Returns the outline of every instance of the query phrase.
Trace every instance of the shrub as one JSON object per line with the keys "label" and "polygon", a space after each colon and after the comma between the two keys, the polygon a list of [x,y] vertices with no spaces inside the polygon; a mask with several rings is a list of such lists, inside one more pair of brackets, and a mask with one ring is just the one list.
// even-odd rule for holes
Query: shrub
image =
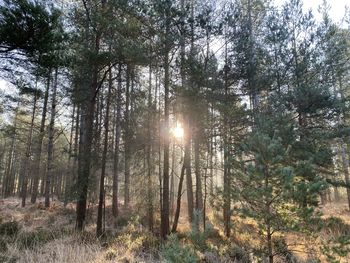
{"label": "shrub", "polygon": [[189,240],[190,240],[195,247],[197,249],[201,251],[205,251],[207,248],[206,240],[207,238],[207,234],[206,232],[196,231],[191,231],[188,235]]}
{"label": "shrub", "polygon": [[281,237],[273,239],[273,243],[276,256],[277,255],[279,255],[282,259],[283,257],[283,261],[287,263],[292,263],[297,262],[297,260],[291,251],[290,251],[286,242],[282,237]]}
{"label": "shrub", "polygon": [[193,216],[194,216],[192,225],[190,233],[188,234],[188,238],[190,239],[195,248],[201,251],[203,251],[207,249],[206,241],[207,237],[207,233],[209,233],[209,231],[203,231],[203,233],[200,229],[201,217],[201,211],[195,210]]}
{"label": "shrub", "polygon": [[350,235],[350,225],[346,224],[342,219],[334,217],[330,217],[326,219],[324,219],[323,223],[323,227],[326,232],[328,232],[328,234],[337,235]]}
{"label": "shrub", "polygon": [[15,236],[16,236],[20,228],[19,223],[15,221],[11,221],[13,222],[6,222],[0,225],[0,235]]}
{"label": "shrub", "polygon": [[193,263],[197,262],[198,258],[192,249],[189,247],[181,244],[176,234],[172,234],[168,236],[168,240],[165,245],[162,246],[161,251],[161,255],[164,260],[164,262],[171,263]]}
{"label": "shrub", "polygon": [[220,254],[225,257],[229,257],[232,262],[248,263],[251,262],[249,255],[249,253],[243,248],[236,245],[234,245],[228,244],[221,249]]}
{"label": "shrub", "polygon": [[106,252],[105,259],[110,261],[115,259],[116,258],[118,254],[116,250],[112,249],[110,249]]}
{"label": "shrub", "polygon": [[152,233],[148,232],[126,231],[124,233],[117,237],[115,241],[118,243],[122,244],[130,251],[138,251],[143,249],[146,250],[156,250],[159,246],[159,239],[155,237]]}

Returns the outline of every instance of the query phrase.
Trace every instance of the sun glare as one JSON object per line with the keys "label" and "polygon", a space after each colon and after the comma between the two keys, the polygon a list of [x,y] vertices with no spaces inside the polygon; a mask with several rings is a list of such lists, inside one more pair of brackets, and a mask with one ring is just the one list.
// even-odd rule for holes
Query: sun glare
{"label": "sun glare", "polygon": [[184,129],[179,125],[177,126],[176,127],[172,129],[172,133],[174,137],[180,139],[184,137]]}

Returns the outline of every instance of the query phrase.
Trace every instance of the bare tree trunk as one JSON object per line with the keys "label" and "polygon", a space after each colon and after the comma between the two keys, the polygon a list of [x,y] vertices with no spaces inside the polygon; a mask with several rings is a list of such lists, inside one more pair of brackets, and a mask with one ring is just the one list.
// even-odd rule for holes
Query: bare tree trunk
{"label": "bare tree trunk", "polygon": [[75,116],[76,106],[74,103],[73,108],[72,117],[72,121],[70,133],[69,146],[68,155],[69,153],[68,162],[68,171],[66,171],[66,177],[64,190],[65,192],[64,206],[66,206],[70,197],[71,191],[72,181],[73,183],[74,170],[72,157],[73,153],[73,139],[75,120]]}
{"label": "bare tree trunk", "polygon": [[26,149],[21,172],[23,180],[22,191],[21,195],[22,197],[22,207],[25,207],[27,194],[28,186],[28,175],[29,175],[28,171],[32,146],[33,129],[34,125],[35,116],[38,96],[37,92],[35,89],[33,107],[31,119],[31,122],[28,135]]}
{"label": "bare tree trunk", "polygon": [[130,65],[127,65],[126,80],[126,93],[125,120],[125,138],[124,142],[125,164],[125,171],[124,192],[124,204],[125,208],[129,208],[130,196],[130,145],[131,141],[130,136],[131,131],[130,130],[130,80],[130,76],[131,72]]}
{"label": "bare tree trunk", "polygon": [[183,185],[185,170],[185,165],[183,164],[181,171],[178,188],[177,198],[175,214],[171,232],[173,233],[177,231],[177,227],[180,214],[181,206],[182,189]]}
{"label": "bare tree trunk", "polygon": [[12,192],[11,188],[12,182],[11,178],[12,178],[11,174],[15,152],[16,146],[17,146],[16,141],[17,135],[16,137],[17,129],[17,117],[19,105],[19,102],[15,110],[14,123],[13,131],[11,140],[9,153],[8,155],[8,159],[4,176],[3,193],[3,197],[5,198],[9,196]]}
{"label": "bare tree trunk", "polygon": [[164,240],[169,233],[169,140],[169,106],[169,93],[170,79],[169,75],[170,67],[169,57],[170,47],[169,39],[170,29],[170,18],[168,12],[170,11],[166,9],[165,20],[166,25],[165,28],[165,35],[164,58],[164,129],[165,133],[164,140],[164,154],[163,177],[163,200],[161,215],[161,235]]}
{"label": "bare tree trunk", "polygon": [[195,159],[195,165],[196,185],[196,208],[199,212],[200,211],[203,209],[203,203],[202,186],[200,168],[200,150],[199,139],[198,137],[199,135],[197,131],[196,137],[194,141]]}
{"label": "bare tree trunk", "polygon": [[52,94],[52,99],[51,114],[49,127],[48,134],[48,149],[47,170],[46,178],[45,193],[45,207],[49,207],[50,205],[50,193],[51,183],[53,171],[53,158],[54,136],[55,123],[56,109],[56,101],[57,89],[58,68],[56,68],[55,71],[55,76]]}
{"label": "bare tree trunk", "polygon": [[[341,151],[342,163],[345,180],[346,184],[350,184],[349,170],[349,166],[348,159],[346,157],[346,151],[344,142],[341,142]],[[350,190],[347,186],[346,190],[347,192],[347,199],[349,208],[350,210]]]}
{"label": "bare tree trunk", "polygon": [[36,142],[35,159],[35,160],[33,168],[33,183],[31,199],[31,203],[35,203],[37,198],[38,192],[39,180],[41,172],[40,161],[41,163],[42,147],[45,130],[45,125],[47,110],[47,106],[48,102],[49,92],[51,76],[51,70],[50,68],[47,79],[47,83],[44,96],[44,100],[42,114],[40,128],[37,144]]}
{"label": "bare tree trunk", "polygon": [[122,72],[122,65],[120,64],[119,63],[118,74],[117,98],[116,120],[115,137],[114,157],[113,170],[113,183],[112,204],[112,212],[114,217],[116,218],[118,214],[118,194],[119,172],[119,148],[121,132],[121,115],[122,93],[122,80],[121,76]]}
{"label": "bare tree trunk", "polygon": [[[223,210],[224,230],[226,237],[230,237],[230,220],[231,214],[230,209],[231,209],[230,186],[230,180],[229,157],[229,149],[228,145],[229,143],[228,139],[229,135],[228,136],[229,131],[228,122],[228,115],[225,111],[223,121],[224,119],[223,128],[223,133],[224,165],[224,172],[223,185],[224,183],[223,190],[223,200],[224,198]],[[225,46],[225,59],[224,80],[225,94],[225,98],[228,98],[228,74],[227,59],[228,61],[227,54],[227,43]]]}
{"label": "bare tree trunk", "polygon": [[171,165],[170,182],[170,218],[172,218],[174,214],[174,198],[175,178],[175,143],[173,143],[172,148],[171,161]]}
{"label": "bare tree trunk", "polygon": [[[147,163],[147,177],[148,211],[148,225],[149,229],[152,233],[154,225],[153,199],[152,178],[152,173],[153,167],[151,162],[152,148],[152,143],[151,126],[153,123],[152,112],[152,67],[151,62],[150,60],[149,71],[149,80],[148,101],[148,113],[147,132],[148,142],[146,152],[147,150],[147,157],[146,155]],[[152,55],[152,51],[151,49],[151,53]]]}
{"label": "bare tree trunk", "polygon": [[[93,123],[97,93],[99,85],[98,77],[99,73],[98,66],[95,62],[92,66],[92,76],[91,85],[89,88],[82,101],[83,101],[81,108],[79,146],[78,171],[78,177],[77,181],[78,191],[78,198],[76,208],[76,229],[79,231],[83,231],[86,214],[87,197],[90,173],[91,155],[91,145],[93,141]],[[102,35],[102,31],[99,27],[95,35],[94,54],[98,56],[100,49],[100,43]],[[106,0],[101,0],[102,10],[104,9]],[[89,34],[89,24],[88,22],[86,29],[87,36]]]}
{"label": "bare tree trunk", "polygon": [[102,161],[101,174],[100,181],[99,202],[98,206],[97,223],[97,227],[96,231],[97,237],[99,237],[103,234],[102,225],[102,219],[103,207],[105,196],[105,188],[104,184],[105,178],[105,174],[107,158],[108,143],[109,123],[109,119],[110,101],[112,86],[113,85],[112,78],[112,69],[110,69],[109,74],[109,81],[106,106],[106,110],[104,126],[105,131],[104,136],[104,143],[102,157]]}
{"label": "bare tree trunk", "polygon": [[161,121],[161,105],[160,100],[161,102],[160,95],[160,88],[158,85],[158,77],[156,77],[156,89],[157,89],[159,93],[158,94],[158,133],[159,137],[158,146],[158,170],[159,190],[159,199],[160,211],[162,211],[163,199],[162,200],[163,194],[162,187],[163,183],[162,176],[162,150],[161,152],[162,144],[162,135],[161,137],[162,132]]}

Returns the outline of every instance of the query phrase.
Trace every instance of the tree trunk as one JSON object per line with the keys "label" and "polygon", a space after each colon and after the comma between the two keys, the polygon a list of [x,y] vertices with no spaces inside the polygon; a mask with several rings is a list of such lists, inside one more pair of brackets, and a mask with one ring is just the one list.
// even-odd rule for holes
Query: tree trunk
{"label": "tree trunk", "polygon": [[119,149],[121,130],[121,115],[122,93],[122,80],[121,76],[122,72],[122,67],[119,63],[118,74],[117,99],[116,119],[115,138],[114,160],[113,165],[113,183],[112,204],[112,213],[115,218],[117,217],[118,213],[118,194],[119,172]]}
{"label": "tree trunk", "polygon": [[32,142],[34,123],[38,96],[37,91],[35,91],[34,98],[33,108],[32,112],[31,121],[30,127],[28,135],[26,149],[24,159],[22,166],[22,170],[21,172],[23,180],[22,191],[22,195],[21,193],[22,199],[22,207],[25,207],[27,194],[28,186],[28,173],[30,158],[32,146]]}
{"label": "tree trunk", "polygon": [[[92,69],[92,77],[89,89],[84,95],[81,108],[79,146],[78,169],[78,175],[77,182],[78,188],[77,190],[78,198],[76,206],[76,229],[79,231],[83,231],[86,213],[87,195],[89,182],[91,159],[91,145],[93,141],[93,124],[96,100],[96,96],[98,91],[99,83],[98,79],[99,71],[98,65],[95,63],[91,65]],[[94,51],[94,55],[98,56],[100,49],[100,42],[103,31],[98,28],[95,36]],[[101,0],[103,11],[106,1],[107,0]],[[89,21],[86,28],[87,34],[89,36]]]}
{"label": "tree trunk", "polygon": [[164,138],[164,153],[163,176],[163,202],[161,216],[161,235],[164,240],[169,233],[169,138],[169,102],[169,91],[170,79],[169,75],[170,67],[169,59],[170,45],[169,41],[170,27],[170,18],[168,12],[170,11],[166,9],[166,14],[165,21],[166,25],[165,32],[164,60],[164,129],[165,133]]}
{"label": "tree trunk", "polygon": [[183,164],[181,171],[178,188],[177,198],[176,207],[175,213],[174,220],[171,232],[174,233],[177,231],[177,227],[180,214],[181,207],[181,203],[182,191],[184,177],[185,171],[185,164]]}
{"label": "tree trunk", "polygon": [[[230,209],[231,211],[230,184],[230,179],[229,156],[229,139],[228,141],[229,136],[228,117],[228,113],[224,111],[223,126],[223,138],[224,160],[224,172],[223,185],[224,183],[223,190],[223,200],[224,198],[223,210],[224,230],[226,237],[230,237],[230,220],[231,214]],[[225,94],[225,98],[228,98],[228,68],[226,64],[228,60],[227,55],[227,43],[225,46],[225,59],[224,80]],[[230,102],[226,101],[226,102],[227,105]]]}
{"label": "tree trunk", "polygon": [[[146,158],[147,160],[147,179],[148,211],[148,226],[150,231],[152,232],[153,230],[154,225],[153,204],[152,173],[153,168],[151,160],[152,150],[152,134],[151,127],[153,123],[152,112],[152,67],[151,62],[150,60],[149,73],[149,80],[148,101],[148,110],[147,135],[148,139],[147,150],[146,148],[147,154]],[[152,55],[152,51],[151,49],[151,53]]]}
{"label": "tree trunk", "polygon": [[[346,184],[350,184],[349,170],[349,166],[348,159],[346,157],[346,151],[344,142],[342,142],[341,145],[341,150],[342,164],[345,180]],[[347,200],[349,208],[350,210],[350,190],[347,186],[346,190],[347,192]]]}
{"label": "tree trunk", "polygon": [[38,140],[36,144],[35,157],[35,161],[33,167],[33,183],[31,199],[31,203],[35,203],[37,198],[38,192],[39,180],[41,171],[40,166],[42,151],[42,147],[45,129],[45,125],[47,110],[47,106],[48,102],[49,92],[51,76],[51,71],[50,69],[48,75],[47,79],[47,83],[44,96],[44,100],[42,114],[41,120],[40,129],[38,137]]}
{"label": "tree trunk", "polygon": [[131,141],[130,136],[131,131],[130,130],[130,80],[130,76],[131,72],[130,65],[127,65],[126,80],[126,92],[125,119],[125,138],[124,142],[125,164],[125,171],[124,192],[124,204],[125,208],[129,208],[130,196],[130,145]]}
{"label": "tree trunk", "polygon": [[102,157],[102,162],[101,173],[100,182],[99,199],[98,208],[97,223],[97,227],[96,231],[97,237],[99,237],[103,234],[102,225],[102,219],[103,205],[105,201],[105,188],[104,184],[105,178],[105,174],[107,158],[108,143],[109,123],[109,119],[110,101],[112,86],[113,85],[112,78],[112,69],[110,69],[109,74],[109,81],[106,106],[106,110],[104,126],[105,131],[104,138],[104,143]]}
{"label": "tree trunk", "polygon": [[17,126],[17,116],[19,107],[19,103],[15,110],[14,123],[14,129],[12,135],[9,152],[8,159],[4,176],[3,193],[3,197],[5,198],[9,197],[12,191],[10,185],[12,184],[11,181],[11,174],[15,152],[16,146],[17,146],[16,141],[17,135],[16,137],[17,131],[16,132]]}
{"label": "tree trunk", "polygon": [[195,159],[195,165],[196,185],[196,210],[201,211],[203,208],[203,203],[202,186],[200,170],[200,149],[199,140],[198,135],[199,137],[198,131],[196,134],[196,137],[194,141]]}
{"label": "tree trunk", "polygon": [[55,76],[52,94],[52,99],[51,114],[49,127],[48,134],[48,149],[47,170],[46,178],[45,193],[45,207],[49,208],[50,204],[50,193],[51,183],[53,172],[53,158],[54,136],[55,123],[56,109],[56,101],[57,89],[58,68],[56,68],[55,71]]}
{"label": "tree trunk", "polygon": [[66,206],[70,198],[71,192],[71,188],[73,180],[74,170],[72,157],[73,153],[73,139],[75,120],[75,116],[76,106],[74,103],[73,108],[72,117],[72,121],[70,133],[69,146],[68,155],[69,153],[68,160],[68,171],[66,171],[66,177],[64,189],[65,193],[64,202],[64,206]]}

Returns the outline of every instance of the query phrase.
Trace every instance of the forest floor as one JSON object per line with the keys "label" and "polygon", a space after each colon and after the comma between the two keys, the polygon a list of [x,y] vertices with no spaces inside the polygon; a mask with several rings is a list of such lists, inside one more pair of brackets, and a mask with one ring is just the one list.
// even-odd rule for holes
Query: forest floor
{"label": "forest floor", "polygon": [[[210,213],[208,217],[207,230],[203,233],[198,233],[192,230],[188,226],[186,217],[181,217],[177,237],[170,238],[167,244],[162,244],[159,238],[149,232],[142,224],[144,220],[139,218],[129,211],[121,211],[117,221],[106,221],[106,237],[99,240],[95,238],[95,218],[94,209],[89,209],[87,217],[88,224],[84,233],[78,234],[74,232],[75,216],[74,204],[68,204],[65,208],[60,201],[54,201],[49,209],[44,209],[42,200],[37,204],[28,204],[24,209],[20,205],[20,201],[16,198],[0,199],[0,262],[52,263],[119,262],[163,262],[166,257],[172,262],[256,262],[261,255],[263,248],[263,240],[254,221],[234,217],[233,235],[230,239],[225,238],[220,230],[221,226],[220,213]],[[337,204],[332,203],[321,208],[324,225],[315,235],[311,233],[283,233],[283,239],[276,238],[275,246],[280,252],[275,261],[280,262],[331,262],[332,257],[342,262],[350,262],[344,247],[350,245],[336,242],[337,238],[344,235],[350,235],[350,214],[345,202]],[[106,218],[111,218],[108,205],[106,211]],[[343,259],[338,257],[338,253],[343,254]],[[154,225],[160,225],[157,220]],[[176,258],[171,261],[172,256]]]}

